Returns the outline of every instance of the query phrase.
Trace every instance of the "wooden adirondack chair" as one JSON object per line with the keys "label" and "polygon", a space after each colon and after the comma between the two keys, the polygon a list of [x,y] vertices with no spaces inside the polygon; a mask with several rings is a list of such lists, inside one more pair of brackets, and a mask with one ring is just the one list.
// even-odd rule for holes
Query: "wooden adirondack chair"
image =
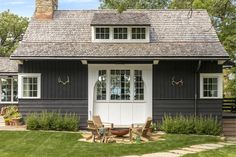
{"label": "wooden adirondack chair", "polygon": [[101,139],[101,137],[99,133],[98,127],[95,125],[93,121],[89,120],[87,121],[88,125],[88,130],[90,130],[92,134],[92,135],[87,138],[86,140],[88,140],[92,138],[94,143],[96,138]]}
{"label": "wooden adirondack chair", "polygon": [[105,127],[103,128],[108,128],[112,129],[113,127],[113,123],[103,122],[102,121],[99,115],[94,115],[93,117],[93,121],[95,125],[99,128]]}
{"label": "wooden adirondack chair", "polygon": [[151,139],[149,135],[148,134],[149,131],[151,126],[152,120],[152,118],[150,117],[148,117],[145,124],[132,124],[132,126],[130,130],[130,140],[133,140],[133,135],[140,136],[141,140],[145,141],[149,141]]}
{"label": "wooden adirondack chair", "polygon": [[[103,143],[101,142],[107,143],[109,138],[110,138],[110,134],[109,129],[107,129],[103,127],[100,128],[95,125],[94,121],[89,120],[87,121],[88,125],[88,129],[91,131],[92,135],[85,140],[88,140],[92,138],[92,141],[95,142],[97,138],[98,139],[99,139],[101,143]],[[102,134],[101,135],[101,130],[104,133]]]}

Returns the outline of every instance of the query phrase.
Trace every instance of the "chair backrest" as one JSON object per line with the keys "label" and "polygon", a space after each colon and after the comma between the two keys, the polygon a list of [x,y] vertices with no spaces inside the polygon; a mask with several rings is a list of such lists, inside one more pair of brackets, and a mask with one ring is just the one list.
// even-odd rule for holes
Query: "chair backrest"
{"label": "chair backrest", "polygon": [[87,121],[88,125],[88,129],[93,130],[98,130],[98,129],[92,120],[89,120]]}
{"label": "chair backrest", "polygon": [[142,136],[143,136],[147,135],[147,133],[149,130],[151,126],[152,120],[152,118],[150,117],[148,117],[145,124],[142,129]]}
{"label": "chair backrest", "polygon": [[93,135],[97,136],[98,135],[99,137],[99,130],[98,129],[92,120],[88,120],[87,122],[88,124],[88,128],[92,133]]}
{"label": "chair backrest", "polygon": [[99,115],[94,115],[93,117],[93,121],[95,125],[99,128],[102,128],[103,126],[103,124]]}

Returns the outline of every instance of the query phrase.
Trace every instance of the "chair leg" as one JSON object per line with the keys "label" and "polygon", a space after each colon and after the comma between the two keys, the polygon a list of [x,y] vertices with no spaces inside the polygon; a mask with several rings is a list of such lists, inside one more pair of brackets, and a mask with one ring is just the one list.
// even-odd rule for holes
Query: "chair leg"
{"label": "chair leg", "polygon": [[88,140],[89,140],[93,138],[93,135],[90,135],[90,136],[85,139]]}
{"label": "chair leg", "polygon": [[129,129],[129,136],[131,142],[133,140],[132,129]]}
{"label": "chair leg", "polygon": [[93,141],[95,144],[95,135],[91,135],[93,136]]}

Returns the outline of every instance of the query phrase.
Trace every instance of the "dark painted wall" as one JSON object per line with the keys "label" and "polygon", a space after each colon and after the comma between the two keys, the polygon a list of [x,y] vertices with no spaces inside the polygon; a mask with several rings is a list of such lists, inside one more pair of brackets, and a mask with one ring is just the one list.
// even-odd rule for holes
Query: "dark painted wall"
{"label": "dark painted wall", "polygon": [[[79,115],[81,119],[81,126],[84,127],[86,126],[86,122],[88,115],[88,69],[87,65],[82,65],[80,61],[25,61],[23,65],[20,68],[20,72],[25,73],[41,73],[41,100],[19,100],[19,106],[22,113],[26,115],[30,112],[39,112],[45,110],[50,111],[54,111],[56,110],[62,113],[75,113]],[[70,83],[66,85],[62,85],[61,83],[58,83],[58,79],[60,76],[62,81],[67,81],[67,76],[69,76]]]}
{"label": "dark painted wall", "polygon": [[[61,111],[62,113],[75,112],[81,117],[81,126],[86,128],[86,122],[88,115],[88,69],[87,65],[82,65],[80,61],[26,61],[20,68],[20,72],[27,73],[41,73],[42,75],[41,95],[42,99],[38,100],[19,100],[19,106],[22,112],[25,116],[30,112],[40,112],[44,110],[53,111]],[[153,65],[153,116],[154,120],[160,120],[165,113],[177,114],[175,113],[194,114],[194,103],[195,91],[194,87],[195,81],[195,72],[198,65],[198,61],[162,61],[157,65]],[[197,99],[197,114],[212,114],[221,117],[222,111],[222,100],[220,99],[206,100],[202,99]],[[199,72],[203,73],[222,73],[222,66],[218,65],[217,62],[203,61]],[[184,86],[180,87],[172,87],[171,82],[174,75],[176,80],[184,80]],[[70,81],[68,85],[64,86],[58,83],[58,79],[59,75],[64,82],[69,75]],[[199,73],[197,75],[197,87],[198,98],[199,98]]]}
{"label": "dark painted wall", "polygon": [[[153,65],[153,114],[154,120],[160,121],[165,113],[175,115],[173,114],[181,113],[185,115],[190,114],[195,114],[195,73],[198,66],[198,61],[160,61],[159,65]],[[204,114],[218,116],[221,120],[222,112],[222,99],[211,99],[213,100],[205,99],[200,99],[199,97],[200,77],[200,73],[222,73],[222,66],[218,65],[216,61],[203,61],[200,68],[199,72],[197,74],[197,98],[198,96],[197,103],[197,114]],[[180,87],[176,86],[172,86],[172,77],[175,76],[175,81],[183,80],[184,85]]]}

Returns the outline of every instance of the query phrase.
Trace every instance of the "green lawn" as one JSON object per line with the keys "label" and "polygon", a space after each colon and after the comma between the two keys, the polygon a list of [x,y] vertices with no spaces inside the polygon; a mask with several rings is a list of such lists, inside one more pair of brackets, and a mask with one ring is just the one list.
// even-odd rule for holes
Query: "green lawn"
{"label": "green lawn", "polygon": [[217,142],[220,140],[218,137],[208,136],[180,135],[165,135],[166,140],[162,141],[153,142],[144,144],[134,144],[130,145],[126,144],[105,144],[95,143],[77,142],[81,135],[77,133],[49,132],[30,131],[28,132],[0,132],[0,157],[94,157],[92,156],[101,157],[106,157],[135,154],[142,154],[154,152],[170,150],[195,144],[206,143],[212,143]]}
{"label": "green lawn", "polygon": [[226,146],[226,147],[215,150],[208,151],[195,154],[191,154],[183,156],[185,157],[236,157],[236,145],[232,145],[234,146]]}

